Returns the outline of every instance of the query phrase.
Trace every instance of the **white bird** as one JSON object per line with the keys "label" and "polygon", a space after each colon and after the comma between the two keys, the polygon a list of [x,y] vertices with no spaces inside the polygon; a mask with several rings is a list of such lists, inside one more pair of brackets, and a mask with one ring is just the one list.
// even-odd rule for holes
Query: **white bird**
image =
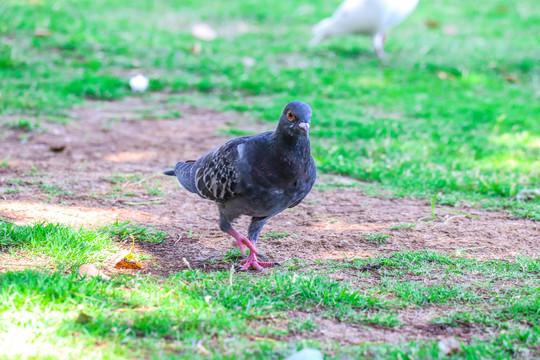
{"label": "white bird", "polygon": [[386,40],[386,33],[393,27],[397,25],[410,15],[417,5],[419,0],[345,0],[335,11],[332,17],[324,19],[313,28],[314,37],[309,44],[313,46],[325,39],[331,37],[349,34],[361,34],[372,36],[373,44],[377,54],[380,59],[385,57],[383,47]]}

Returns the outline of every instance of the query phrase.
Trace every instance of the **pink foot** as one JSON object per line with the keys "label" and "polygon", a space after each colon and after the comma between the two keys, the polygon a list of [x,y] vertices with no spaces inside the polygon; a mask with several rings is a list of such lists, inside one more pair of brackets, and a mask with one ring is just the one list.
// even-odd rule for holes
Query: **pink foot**
{"label": "pink foot", "polygon": [[230,235],[234,237],[236,241],[234,245],[238,247],[243,255],[247,255],[245,250],[244,245],[250,250],[250,253],[259,254],[254,245],[250,240],[243,236],[235,230],[231,229],[229,232]]}
{"label": "pink foot", "polygon": [[262,262],[258,260],[257,259],[255,253],[251,252],[250,253],[246,259],[242,260],[239,264],[244,265],[239,269],[242,270],[248,270],[249,268],[253,268],[258,271],[262,271],[264,267],[273,267],[278,265],[278,264],[270,262]]}

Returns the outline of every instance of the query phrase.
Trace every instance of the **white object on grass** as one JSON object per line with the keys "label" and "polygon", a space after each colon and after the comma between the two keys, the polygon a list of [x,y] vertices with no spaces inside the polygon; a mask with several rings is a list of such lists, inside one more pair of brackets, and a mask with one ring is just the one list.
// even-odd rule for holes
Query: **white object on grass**
{"label": "white object on grass", "polygon": [[133,92],[142,92],[146,91],[149,85],[149,79],[143,75],[139,74],[135,76],[131,78],[130,77],[129,83],[130,86]]}
{"label": "white object on grass", "polygon": [[194,25],[193,24],[191,31],[193,36],[197,38],[205,41],[209,41],[213,40],[217,37],[217,33],[212,27],[207,24],[203,23],[199,23]]}
{"label": "white object on grass", "polygon": [[516,200],[520,202],[524,200],[533,200],[538,197],[539,199],[540,197],[540,189],[521,189],[516,195]]}
{"label": "white object on grass", "polygon": [[324,19],[313,28],[314,37],[309,44],[313,46],[325,39],[331,37],[349,34],[361,34],[372,36],[373,44],[379,58],[384,58],[384,54],[383,47],[386,40],[386,33],[393,27],[399,24],[408,16],[409,16],[418,4],[418,0],[345,0],[337,9],[331,17]]}
{"label": "white object on grass", "polygon": [[254,59],[250,57],[243,57],[242,60],[242,64],[246,67],[252,67],[254,66],[256,62],[255,59]]}
{"label": "white object on grass", "polygon": [[321,351],[317,349],[309,348],[305,348],[293,354],[286,358],[285,360],[323,360],[323,355]]}

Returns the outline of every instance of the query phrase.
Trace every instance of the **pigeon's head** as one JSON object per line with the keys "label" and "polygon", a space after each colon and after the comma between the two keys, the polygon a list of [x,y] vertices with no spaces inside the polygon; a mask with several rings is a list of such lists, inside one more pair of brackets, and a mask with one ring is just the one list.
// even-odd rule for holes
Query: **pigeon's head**
{"label": "pigeon's head", "polygon": [[289,134],[294,135],[307,135],[309,130],[312,113],[310,106],[303,102],[299,101],[293,101],[286,105],[280,118],[279,126],[286,130]]}

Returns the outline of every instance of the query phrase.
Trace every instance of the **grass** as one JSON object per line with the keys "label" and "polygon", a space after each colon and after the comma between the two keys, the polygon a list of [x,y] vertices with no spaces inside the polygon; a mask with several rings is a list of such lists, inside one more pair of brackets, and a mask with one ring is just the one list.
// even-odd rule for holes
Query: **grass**
{"label": "grass", "polygon": [[104,234],[82,229],[73,229],[68,226],[57,224],[43,223],[39,223],[35,225],[28,225],[18,226],[6,221],[0,220],[0,249],[5,250],[20,249],[30,256],[41,255],[56,263],[59,268],[72,268],[83,264],[103,261],[115,248],[109,238]]}
{"label": "grass", "polygon": [[397,223],[390,226],[390,228],[394,230],[407,229],[413,229],[416,225],[417,224],[407,223]]}
{"label": "grass", "polygon": [[4,193],[7,194],[15,194],[20,193],[20,189],[16,188],[8,188],[4,190]]}
{"label": "grass", "polygon": [[260,238],[261,240],[268,239],[277,239],[287,237],[295,234],[284,233],[280,233],[272,232],[271,233],[267,233],[261,236]]}
{"label": "grass", "polygon": [[[327,329],[322,320],[344,325],[351,324],[407,333],[407,328],[417,326],[438,329],[454,328],[454,333],[460,334],[463,351],[453,356],[457,358],[502,358],[527,354],[534,357],[539,355],[540,304],[539,259],[524,257],[484,261],[428,252],[398,252],[369,259],[308,262],[294,261],[264,274],[236,273],[232,270],[207,273],[197,270],[180,271],[167,278],[140,275],[132,276],[118,275],[109,280],[97,278],[80,278],[73,269],[78,264],[97,261],[115,249],[113,238],[102,229],[73,231],[62,225],[42,224],[19,226],[3,221],[0,225],[1,248],[15,254],[17,249],[48,255],[52,267],[64,267],[67,271],[30,270],[0,273],[0,345],[9,358],[17,357],[24,348],[23,358],[38,358],[89,357],[124,358],[128,357],[233,359],[238,358],[282,358],[305,346],[320,348],[330,360],[354,354],[353,358],[417,358],[436,359],[442,356],[435,340],[423,339],[390,343],[369,343],[341,345],[317,334]],[[335,280],[330,274],[355,274],[347,280]],[[424,312],[431,315],[422,320],[416,316]],[[370,271],[362,271],[368,264]]]}
{"label": "grass", "polygon": [[[512,211],[519,216],[539,219],[540,201],[520,203],[511,200],[521,188],[540,186],[540,126],[536,116],[540,111],[537,99],[539,63],[538,36],[534,25],[540,21],[540,11],[533,0],[472,3],[462,0],[450,3],[420,3],[417,10],[397,30],[390,32],[387,45],[388,61],[381,63],[373,53],[369,39],[353,36],[332,40],[313,48],[307,47],[311,25],[332,13],[339,2],[302,2],[292,5],[284,1],[195,2],[157,3],[118,1],[113,5],[105,1],[41,1],[22,4],[14,0],[6,0],[0,5],[1,27],[0,76],[3,86],[0,114],[19,116],[23,119],[35,116],[45,120],[66,117],[66,109],[88,98],[112,100],[129,95],[128,80],[133,69],[151,75],[150,91],[170,91],[169,103],[189,102],[218,109],[248,112],[252,117],[275,122],[284,104],[293,99],[303,99],[315,109],[312,129],[313,151],[319,170],[349,175],[378,185],[395,196],[410,195],[430,198],[439,191],[452,200],[451,204],[473,204]],[[199,41],[190,35],[190,24],[205,20],[220,34],[214,42],[201,42],[201,51],[193,53],[192,48]],[[255,65],[247,68],[242,64],[242,57],[253,57]],[[446,26],[454,26],[458,32],[449,35]],[[156,112],[143,117],[164,118]]]}
{"label": "grass", "polygon": [[50,196],[57,196],[64,195],[68,195],[69,193],[65,191],[62,187],[55,185],[50,185],[42,184],[40,188],[44,191]]}
{"label": "grass", "polygon": [[382,245],[387,242],[386,241],[391,235],[392,234],[376,233],[369,233],[364,236],[364,239],[371,243],[375,245]]}
{"label": "grass", "polygon": [[[420,2],[417,10],[397,29],[390,32],[387,45],[388,60],[382,63],[374,56],[369,39],[352,36],[330,41],[308,49],[311,25],[332,13],[340,1],[253,1],[170,2],[82,0],[0,1],[0,117],[0,136],[10,127],[19,131],[22,142],[32,141],[44,122],[68,123],[72,119],[67,109],[88,99],[114,100],[131,94],[127,83],[134,70],[151,76],[149,92],[135,95],[151,101],[153,91],[169,94],[158,110],[143,111],[141,119],[168,119],[182,116],[173,106],[179,102],[243,113],[274,124],[285,103],[298,99],[308,102],[315,111],[310,136],[319,171],[348,175],[364,181],[348,185],[388,196],[417,196],[432,201],[432,219],[452,205],[466,204],[510,211],[517,216],[540,220],[540,199],[519,202],[514,197],[522,188],[540,188],[540,128],[538,23],[540,10],[535,1]],[[370,259],[307,262],[293,259],[277,269],[256,275],[250,273],[182,271],[167,278],[117,276],[110,280],[79,278],[73,269],[83,263],[100,262],[117,250],[115,242],[133,234],[139,241],[162,242],[167,235],[144,225],[118,221],[103,229],[88,230],[47,223],[20,226],[0,220],[0,265],[4,268],[17,259],[47,258],[50,270],[0,272],[0,347],[7,358],[170,358],[259,359],[282,358],[306,346],[320,348],[327,358],[439,359],[443,357],[433,336],[446,334],[435,330],[452,328],[464,348],[452,358],[540,358],[539,260],[528,256],[486,261],[427,252],[397,252]],[[323,321],[331,321],[347,329],[427,333],[426,337],[411,341],[352,344],[339,344],[329,339]],[[161,196],[159,187],[143,174],[113,174],[102,179],[114,185],[109,198],[134,195],[128,186],[139,186],[152,196]],[[202,43],[190,34],[190,25],[203,20],[218,30],[218,39]],[[7,177],[8,186],[40,185],[48,195],[60,194],[61,189],[32,179],[14,179]],[[232,136],[248,134],[239,122],[220,132]],[[365,239],[381,246],[390,234],[368,234]],[[233,263],[241,256],[233,249],[221,261]],[[103,123],[103,131],[116,127],[116,118]],[[9,158],[0,162],[0,172],[9,170]],[[250,68],[242,64],[244,56],[256,61]],[[414,224],[395,224],[390,229],[408,229]],[[45,176],[35,166],[27,176]],[[447,26],[454,26],[458,32],[449,35]],[[269,239],[289,235],[271,233]],[[423,321],[417,314],[430,314]],[[200,42],[200,51],[191,51]]]}
{"label": "grass", "polygon": [[151,184],[147,183],[144,184],[145,189],[149,195],[154,196],[163,196],[164,194],[163,190],[160,189],[161,183],[159,182],[155,182]]}
{"label": "grass", "polygon": [[129,239],[131,234],[138,240],[148,242],[157,243],[161,243],[169,235],[150,226],[145,226],[128,221],[120,222],[119,220],[115,220],[112,224],[102,227],[101,230],[110,236],[122,240]]}

